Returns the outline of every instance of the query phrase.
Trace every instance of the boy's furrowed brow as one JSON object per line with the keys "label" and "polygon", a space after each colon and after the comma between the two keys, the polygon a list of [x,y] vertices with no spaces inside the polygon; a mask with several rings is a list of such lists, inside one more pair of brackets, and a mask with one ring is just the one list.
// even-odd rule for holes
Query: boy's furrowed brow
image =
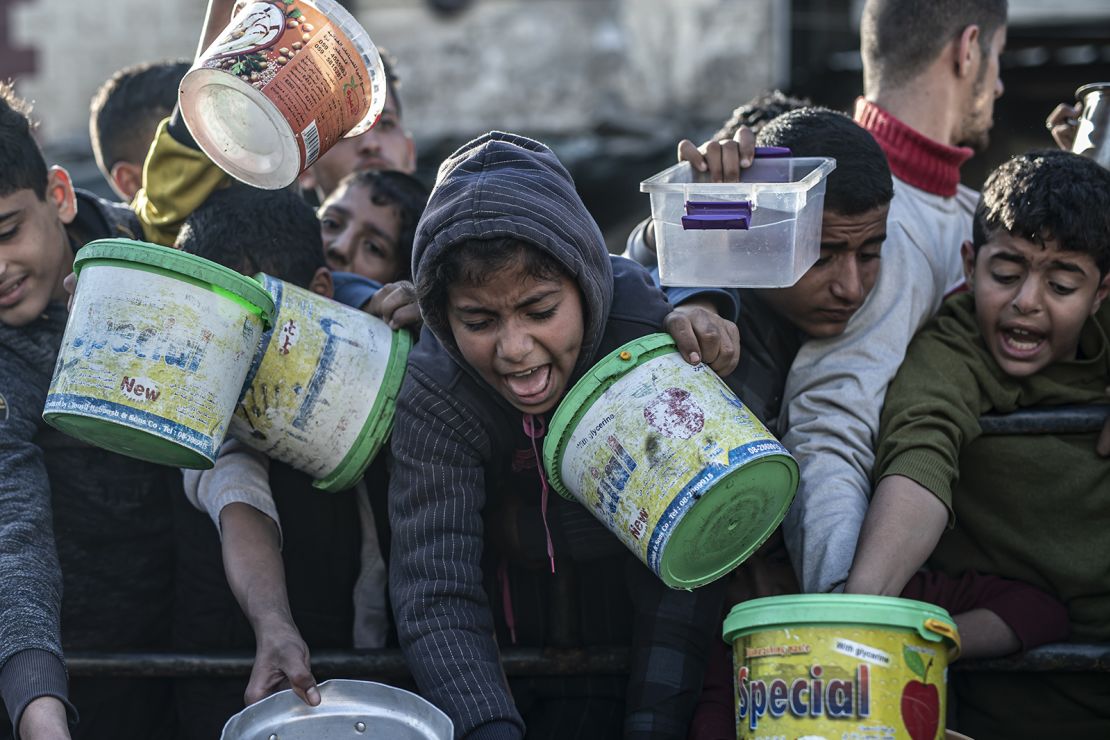
{"label": "boy's furrowed brow", "polygon": [[560,292],[560,288],[553,289],[533,294],[520,301],[515,307],[519,309],[528,307],[536,304],[551,296]]}
{"label": "boy's furrowed brow", "polygon": [[1049,265],[1049,269],[1056,270],[1060,270],[1075,273],[1084,276],[1088,273],[1079,265],[1073,262],[1061,260],[1053,260]]}
{"label": "boy's furrowed brow", "polygon": [[1028,265],[1028,261],[1026,258],[1019,254],[1004,251],[1000,251],[990,255],[989,260],[990,261],[998,260],[1019,265],[1024,267]]}

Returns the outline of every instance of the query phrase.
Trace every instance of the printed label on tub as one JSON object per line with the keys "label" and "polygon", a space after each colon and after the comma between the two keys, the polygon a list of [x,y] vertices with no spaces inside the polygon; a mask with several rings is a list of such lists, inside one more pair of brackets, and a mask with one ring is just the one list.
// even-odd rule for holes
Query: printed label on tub
{"label": "printed label on tub", "polygon": [[123,424],[175,442],[212,459],[222,439],[261,334],[261,321],[235,302],[204,289],[167,276],[107,265],[92,265],[82,271],[75,308],[68,321],[46,404],[46,412],[71,413]]}
{"label": "printed label on tub", "polygon": [[744,406],[718,376],[705,365],[689,366],[676,352],[650,359],[617,380],[583,415],[566,446],[560,470],[561,478],[579,501],[589,509],[657,574],[671,533],[700,496],[722,478],[753,461],[773,455],[787,455],[786,450]]}
{"label": "printed label on tub", "polygon": [[276,316],[269,341],[263,343],[263,353],[252,382],[236,410],[230,433],[245,443],[320,480],[334,470],[358,439],[385,377],[394,333],[381,320],[290,284],[267,277],[262,281],[275,300]]}
{"label": "printed label on tub", "polygon": [[801,627],[763,631],[736,640],[733,645],[734,691],[738,739],[747,740],[799,737],[830,740],[935,740],[944,737],[947,659],[946,644],[927,642],[915,633],[897,629],[847,626],[829,627]]}
{"label": "printed label on tub", "polygon": [[358,50],[343,32],[324,14],[311,5],[300,0],[281,0],[277,2],[255,2],[245,7],[226,31],[207,51],[196,66],[219,70],[237,76],[261,91],[280,111],[297,138],[302,170],[310,165],[365,117],[374,95],[384,95],[383,82],[373,80]]}

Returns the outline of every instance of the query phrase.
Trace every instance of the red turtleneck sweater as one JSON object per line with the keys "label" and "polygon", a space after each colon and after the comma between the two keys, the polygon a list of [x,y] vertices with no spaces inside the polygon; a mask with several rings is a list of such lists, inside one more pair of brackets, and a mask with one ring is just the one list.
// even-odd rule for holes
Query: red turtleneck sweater
{"label": "red turtleneck sweater", "polygon": [[924,191],[945,197],[953,197],[956,193],[960,178],[959,167],[973,155],[973,150],[966,147],[953,147],[929,138],[907,125],[879,106],[861,97],[857,99],[854,114],[855,121],[872,134],[886,154],[893,176]]}

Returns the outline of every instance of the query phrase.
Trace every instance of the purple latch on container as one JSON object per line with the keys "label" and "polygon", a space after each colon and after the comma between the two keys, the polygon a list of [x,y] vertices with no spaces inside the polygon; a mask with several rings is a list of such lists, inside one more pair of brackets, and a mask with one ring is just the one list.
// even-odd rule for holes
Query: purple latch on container
{"label": "purple latch on container", "polygon": [[[687,215],[682,217],[681,221],[684,230],[725,230],[748,229],[751,221],[752,210],[750,201],[707,202],[698,202],[688,201],[685,205]],[[791,156],[791,150],[786,147],[755,147],[754,156],[758,158],[786,158]]]}
{"label": "purple latch on container", "polygon": [[750,202],[746,201],[722,201],[720,202],[689,202],[685,203],[686,215],[681,218],[683,229],[722,230],[749,229],[752,212]]}

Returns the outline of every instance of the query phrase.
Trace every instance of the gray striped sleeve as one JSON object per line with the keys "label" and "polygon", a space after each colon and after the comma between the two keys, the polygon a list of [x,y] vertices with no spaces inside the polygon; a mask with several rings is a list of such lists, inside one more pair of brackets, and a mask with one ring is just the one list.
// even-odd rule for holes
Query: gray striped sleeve
{"label": "gray striped sleeve", "polygon": [[390,566],[390,588],[400,642],[421,692],[451,716],[458,737],[464,737],[481,724],[508,722],[523,731],[523,723],[505,683],[482,577],[483,525],[481,513],[485,500],[484,452],[488,456],[489,441],[475,416],[411,364],[398,401],[392,444],[394,463],[389,492],[392,551]]}

